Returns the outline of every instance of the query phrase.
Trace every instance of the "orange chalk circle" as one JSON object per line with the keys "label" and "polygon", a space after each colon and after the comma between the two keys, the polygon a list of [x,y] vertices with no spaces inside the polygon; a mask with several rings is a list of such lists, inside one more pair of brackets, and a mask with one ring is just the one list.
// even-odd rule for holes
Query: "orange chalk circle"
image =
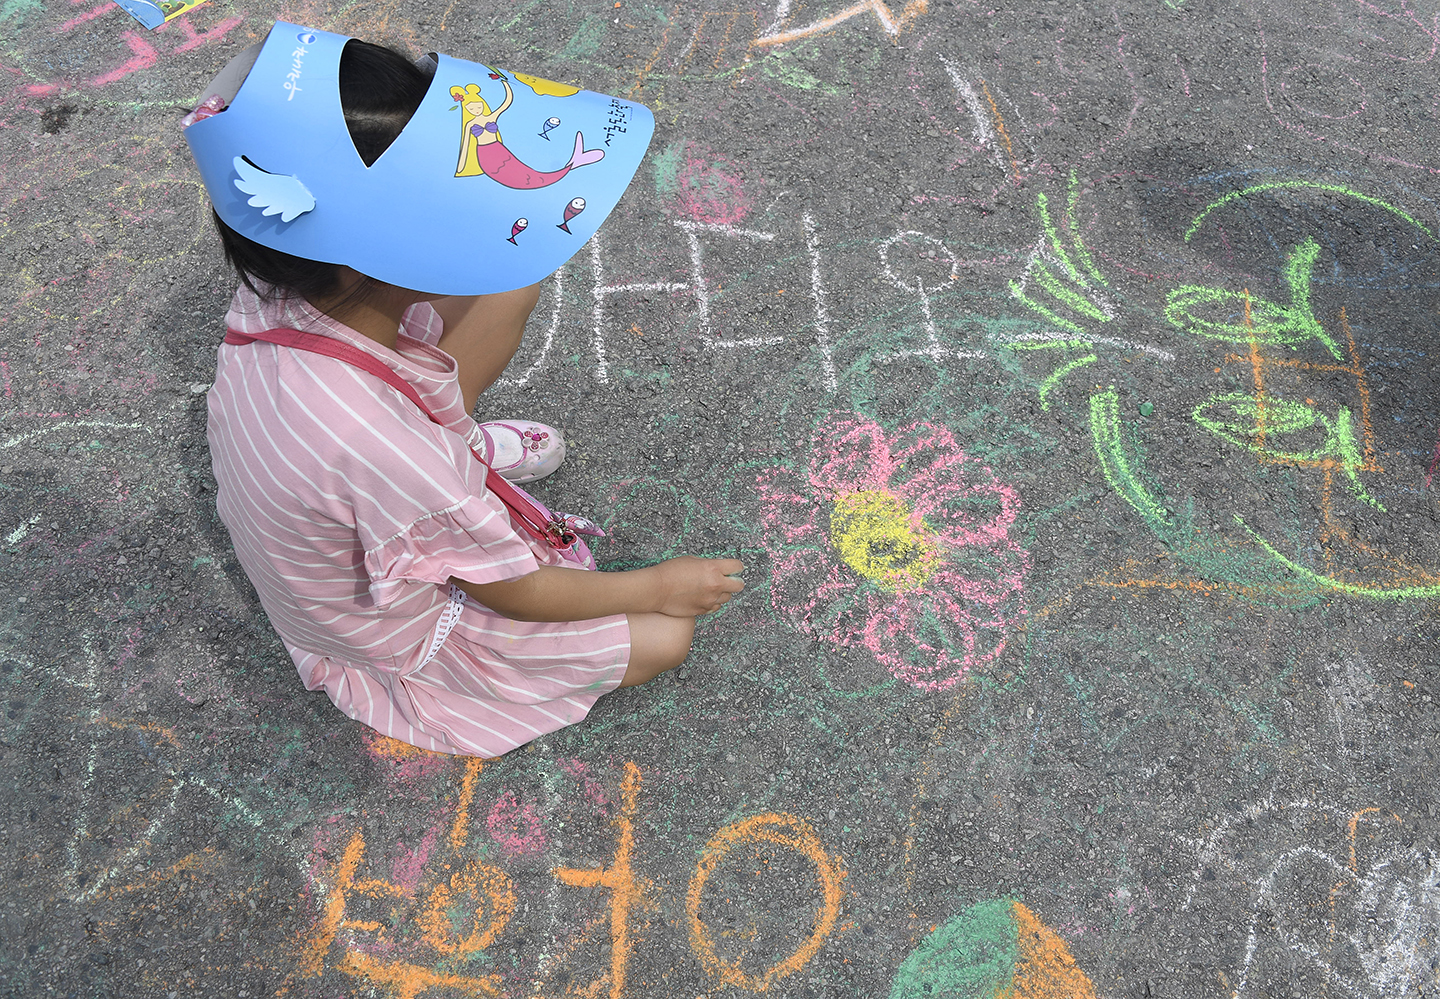
{"label": "orange chalk circle", "polygon": [[[445,954],[469,956],[488,947],[504,929],[515,910],[516,898],[510,878],[501,870],[473,859],[463,870],[455,873],[448,884],[438,885],[432,892],[425,909],[418,921],[426,941],[437,950]],[[474,924],[470,933],[462,940],[457,938],[450,914],[451,908],[467,895],[473,900]],[[471,909],[470,903],[463,903],[467,910]]]}
{"label": "orange chalk circle", "polygon": [[[842,894],[841,883],[846,875],[840,857],[828,855],[818,837],[808,823],[795,816],[777,813],[767,813],[738,821],[720,829],[706,844],[689,887],[687,902],[692,948],[705,969],[726,984],[758,992],[766,991],[774,981],[794,973],[814,957],[838,920]],[[758,975],[749,975],[740,968],[738,961],[726,962],[718,955],[712,935],[699,914],[707,881],[735,846],[746,842],[771,844],[795,851],[810,860],[815,866],[823,897],[816,914],[814,928],[793,954]]]}

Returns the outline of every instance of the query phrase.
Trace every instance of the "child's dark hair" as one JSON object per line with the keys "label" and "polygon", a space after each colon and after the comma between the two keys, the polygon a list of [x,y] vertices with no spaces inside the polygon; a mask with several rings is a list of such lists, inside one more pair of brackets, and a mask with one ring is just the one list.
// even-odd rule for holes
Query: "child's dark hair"
{"label": "child's dark hair", "polygon": [[[363,162],[370,167],[398,136],[418,108],[431,82],[431,75],[395,50],[352,39],[344,45],[339,65],[339,95],[349,133]],[[231,229],[212,209],[226,259],[246,286],[262,296],[283,293],[307,298],[328,296],[339,290],[341,266],[298,257],[257,243]],[[373,288],[373,282],[356,290],[359,298]]]}

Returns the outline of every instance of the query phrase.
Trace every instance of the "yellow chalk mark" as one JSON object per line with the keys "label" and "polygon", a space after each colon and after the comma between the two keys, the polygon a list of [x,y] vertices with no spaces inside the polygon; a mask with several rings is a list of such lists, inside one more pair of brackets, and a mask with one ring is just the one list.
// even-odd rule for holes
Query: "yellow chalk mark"
{"label": "yellow chalk mark", "polygon": [[868,490],[837,496],[830,515],[830,542],[845,563],[861,576],[892,592],[903,592],[923,587],[938,566],[940,547],[923,529],[924,523],[909,510],[901,499],[888,491]]}

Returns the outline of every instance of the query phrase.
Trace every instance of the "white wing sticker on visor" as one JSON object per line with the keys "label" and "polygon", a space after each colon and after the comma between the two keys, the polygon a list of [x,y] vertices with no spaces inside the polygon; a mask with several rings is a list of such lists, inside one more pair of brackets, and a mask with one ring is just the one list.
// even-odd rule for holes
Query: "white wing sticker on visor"
{"label": "white wing sticker on visor", "polygon": [[287,223],[301,215],[314,209],[316,203],[313,195],[296,176],[269,173],[251,163],[242,156],[235,156],[233,162],[234,168],[240,177],[232,183],[242,192],[249,195],[248,204],[252,207],[262,208],[265,216],[281,215],[281,221]]}

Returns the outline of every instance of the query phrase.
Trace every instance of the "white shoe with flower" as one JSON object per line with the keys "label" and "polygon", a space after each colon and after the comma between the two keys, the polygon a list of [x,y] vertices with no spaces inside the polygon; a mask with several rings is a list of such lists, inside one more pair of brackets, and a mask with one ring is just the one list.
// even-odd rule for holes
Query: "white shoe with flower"
{"label": "white shoe with flower", "polygon": [[560,467],[566,457],[566,447],[561,432],[553,427],[528,421],[492,421],[478,424],[485,445],[484,456],[491,468],[508,481],[518,483],[531,482],[549,475]]}

